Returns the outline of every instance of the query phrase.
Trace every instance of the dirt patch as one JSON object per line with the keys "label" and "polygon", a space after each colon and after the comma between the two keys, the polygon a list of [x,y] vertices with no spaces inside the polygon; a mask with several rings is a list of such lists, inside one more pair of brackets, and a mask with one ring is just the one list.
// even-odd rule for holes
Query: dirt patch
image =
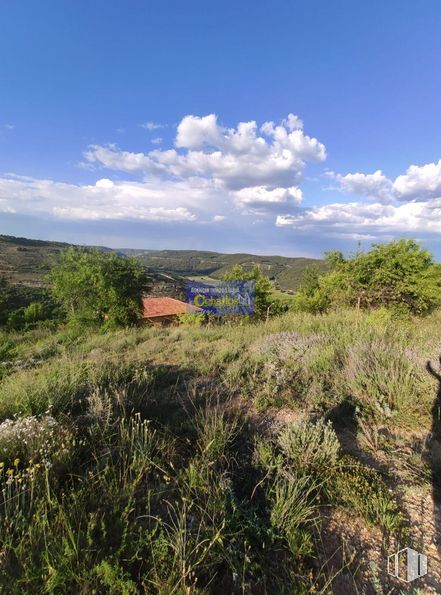
{"label": "dirt patch", "polygon": [[[324,580],[322,586],[326,593],[337,595],[402,595],[407,594],[420,595],[441,594],[441,561],[439,549],[440,537],[440,519],[441,511],[438,509],[434,518],[432,500],[430,494],[408,493],[403,501],[404,507],[411,521],[411,533],[407,544],[392,543],[384,548],[381,532],[374,527],[368,527],[359,519],[341,510],[333,510],[324,515],[324,521],[317,534],[318,551],[317,570],[323,572],[328,581]],[[388,575],[387,568],[387,556],[407,546],[411,547],[428,556],[428,575],[407,584]]]}
{"label": "dirt patch", "polygon": [[408,515],[411,522],[411,541],[408,545],[426,555],[428,559],[428,573],[426,577],[417,581],[420,587],[424,586],[424,593],[434,593],[441,594],[441,506],[433,504],[432,494],[418,490],[410,490],[402,497],[402,503]]}

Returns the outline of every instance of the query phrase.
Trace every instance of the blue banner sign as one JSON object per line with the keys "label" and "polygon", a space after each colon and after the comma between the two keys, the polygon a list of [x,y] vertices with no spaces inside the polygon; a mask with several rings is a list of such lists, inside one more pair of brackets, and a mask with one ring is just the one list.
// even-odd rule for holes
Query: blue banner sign
{"label": "blue banner sign", "polygon": [[202,313],[207,313],[219,315],[250,315],[254,313],[254,281],[232,280],[222,281],[211,280],[207,281],[186,281],[186,301],[193,306],[200,308]]}

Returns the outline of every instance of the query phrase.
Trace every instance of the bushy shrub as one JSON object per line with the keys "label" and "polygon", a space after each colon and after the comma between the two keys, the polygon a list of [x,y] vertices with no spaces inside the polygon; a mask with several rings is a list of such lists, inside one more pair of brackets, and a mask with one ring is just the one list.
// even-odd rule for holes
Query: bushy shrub
{"label": "bushy shrub", "polygon": [[[336,346],[324,336],[314,333],[304,335],[290,331],[283,331],[265,337],[254,349],[257,370],[250,369],[253,374],[250,378],[253,393],[259,408],[265,408],[272,405],[278,406],[283,405],[293,406],[300,403],[306,406],[314,407],[317,403],[327,398],[327,393],[331,392],[335,371],[339,364]],[[248,368],[251,362],[247,362]]]}
{"label": "bushy shrub", "polygon": [[388,307],[402,316],[405,312],[420,315],[429,313],[440,304],[441,268],[433,262],[432,255],[413,240],[402,239],[382,244],[374,244],[371,250],[367,252],[358,251],[352,258],[344,258],[342,252],[332,251],[326,254],[325,258],[331,270],[326,274],[319,276],[318,271],[313,269],[307,269],[295,298],[295,305],[298,310],[313,313],[323,313],[332,307],[353,306],[359,308]]}
{"label": "bushy shrub", "polygon": [[331,423],[321,419],[315,423],[307,420],[292,424],[283,429],[278,437],[278,444],[284,456],[291,466],[295,468],[300,475],[310,475],[322,481],[329,477],[337,463],[340,447],[340,443]]}
{"label": "bushy shrub", "polygon": [[206,318],[203,314],[189,313],[183,313],[177,316],[180,324],[187,326],[199,327],[203,326],[206,322]]}
{"label": "bushy shrub", "polygon": [[348,391],[359,403],[360,407],[380,419],[384,419],[392,416],[398,412],[411,409],[418,400],[418,396],[425,391],[425,382],[422,376],[423,366],[412,358],[403,346],[393,343],[386,338],[374,337],[369,339],[360,339],[347,347],[347,354],[343,375]]}
{"label": "bushy shrub", "polygon": [[40,302],[33,302],[27,306],[24,310],[23,314],[25,323],[31,324],[44,319],[46,315],[44,304]]}

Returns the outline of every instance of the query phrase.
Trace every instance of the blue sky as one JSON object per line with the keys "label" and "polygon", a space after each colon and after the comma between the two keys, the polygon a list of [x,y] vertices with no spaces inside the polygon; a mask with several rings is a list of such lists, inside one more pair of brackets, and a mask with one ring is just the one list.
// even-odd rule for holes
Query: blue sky
{"label": "blue sky", "polygon": [[353,0],[253,1],[104,1],[25,0],[0,4],[0,233],[117,247],[184,248],[315,256],[332,247],[348,250],[397,237],[419,238],[440,260],[441,206],[441,3],[437,0],[398,0],[359,2]]}

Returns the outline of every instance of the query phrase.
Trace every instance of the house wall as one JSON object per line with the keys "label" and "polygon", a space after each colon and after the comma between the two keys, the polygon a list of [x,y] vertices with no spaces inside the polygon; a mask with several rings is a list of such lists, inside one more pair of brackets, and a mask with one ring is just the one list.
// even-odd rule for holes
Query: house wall
{"label": "house wall", "polygon": [[170,316],[164,316],[149,318],[143,318],[143,322],[155,326],[171,326],[178,325],[179,321],[177,315]]}

